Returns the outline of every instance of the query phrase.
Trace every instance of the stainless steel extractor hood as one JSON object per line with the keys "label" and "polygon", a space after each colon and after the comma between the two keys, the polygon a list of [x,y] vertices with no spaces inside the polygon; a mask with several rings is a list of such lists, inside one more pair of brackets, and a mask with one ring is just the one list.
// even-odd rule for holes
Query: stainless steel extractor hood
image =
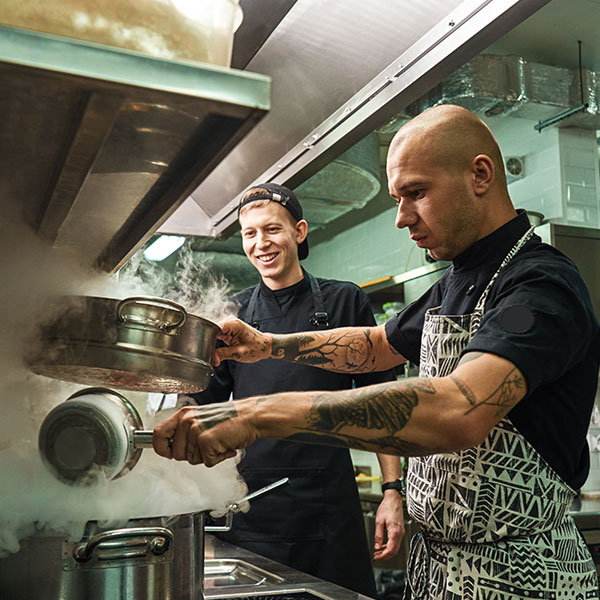
{"label": "stainless steel extractor hood", "polygon": [[191,62],[165,60],[77,40],[0,26],[0,113],[3,119],[0,134],[0,216],[16,212],[42,236],[57,246],[68,246],[84,263],[110,272],[118,269],[270,109],[270,82],[269,77]]}
{"label": "stainless steel extractor hood", "polygon": [[[212,237],[226,236],[236,229],[236,206],[240,193],[251,184],[269,180],[296,187],[430,89],[457,68],[546,4],[550,0],[436,0],[420,3],[409,0],[387,0],[328,2],[317,0],[297,0],[247,64],[249,70],[270,75],[273,79],[273,110],[210,175],[160,230],[167,232]],[[245,14],[264,3],[246,2]]]}

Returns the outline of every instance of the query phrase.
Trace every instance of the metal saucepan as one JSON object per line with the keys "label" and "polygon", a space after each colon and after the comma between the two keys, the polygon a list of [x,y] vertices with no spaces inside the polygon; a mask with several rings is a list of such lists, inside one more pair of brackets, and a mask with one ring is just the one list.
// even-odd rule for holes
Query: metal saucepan
{"label": "metal saucepan", "polygon": [[60,315],[42,327],[41,342],[26,360],[33,372],[57,379],[88,385],[104,385],[126,390],[171,393],[193,393],[205,390],[213,373],[212,357],[219,328],[215,323],[188,313],[182,306],[170,300],[146,297],[133,297],[122,300],[100,297],[73,296],[60,299]]}
{"label": "metal saucepan", "polygon": [[203,600],[204,550],[204,512],[176,517],[134,518],[118,529],[92,521],[87,522],[83,537],[76,541],[68,541],[64,535],[53,535],[47,531],[36,532],[20,541],[20,551],[0,558],[0,597],[10,599],[62,600],[69,599],[102,600]]}
{"label": "metal saucepan", "polygon": [[[152,448],[152,431],[145,431],[139,413],[127,398],[116,392],[105,388],[87,388],[77,392],[50,411],[43,421],[39,431],[38,444],[42,460],[56,477],[67,483],[86,483],[86,479],[100,468],[108,479],[117,478],[133,468],[140,458],[142,448]],[[88,479],[87,483],[92,483],[94,479]]]}
{"label": "metal saucepan", "polygon": [[203,512],[172,517],[155,517],[131,519],[125,526],[115,529],[91,520],[86,525],[83,539],[69,542],[64,536],[51,535],[47,532],[37,532],[21,541],[21,551],[0,559],[0,597],[45,600],[79,599],[92,600],[203,600],[204,550],[204,532],[231,530],[232,516],[242,501],[249,501],[287,483],[288,479],[284,478],[229,505],[226,526],[217,527],[204,525],[205,516]]}

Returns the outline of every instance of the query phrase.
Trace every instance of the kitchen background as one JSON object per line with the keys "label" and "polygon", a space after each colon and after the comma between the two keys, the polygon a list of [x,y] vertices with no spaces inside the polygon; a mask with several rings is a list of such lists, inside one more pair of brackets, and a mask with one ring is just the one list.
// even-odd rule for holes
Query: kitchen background
{"label": "kitchen background", "polygon": [[[579,234],[569,248],[582,246],[576,257],[591,289],[598,292],[600,246],[594,242],[588,248],[586,240],[595,238],[600,222],[600,194],[598,130],[600,126],[600,47],[596,33],[600,24],[600,2],[596,0],[553,0],[504,36],[445,77],[442,81],[293,188],[302,201],[309,224],[310,255],[302,264],[315,275],[357,282],[369,293],[378,321],[382,322],[413,299],[442,274],[447,264],[430,264],[425,251],[418,249],[410,240],[407,231],[394,228],[395,207],[388,194],[385,173],[387,147],[396,130],[413,115],[432,105],[446,102],[460,104],[476,112],[488,124],[500,143],[509,181],[509,189],[514,205],[542,215],[544,223],[561,224],[574,228],[563,233]],[[221,206],[229,189],[219,189],[220,175],[214,174],[165,223],[147,246],[166,234],[181,236],[182,248],[155,265],[173,275],[180,253],[193,256],[227,278],[233,292],[253,284],[259,279],[243,253],[239,234],[234,227],[205,236],[210,221],[209,194],[218,193]],[[378,465],[374,455],[353,451],[354,463],[377,477]],[[261,61],[261,52],[247,66],[277,78],[282,69]],[[284,57],[295,48],[278,28],[271,43]],[[273,111],[256,129],[269,133],[270,122],[278,118],[275,86]],[[325,20],[325,24],[313,24],[313,40],[335,21]],[[253,174],[254,160],[238,151],[248,174]],[[311,86],[295,74],[286,74],[288,84]],[[591,475],[587,488],[600,491],[600,474]],[[284,19],[295,18],[295,24],[306,25],[293,7]],[[547,241],[553,241],[549,224],[539,229]],[[346,45],[329,50],[340,58],[349,49]],[[311,87],[311,102],[321,95]],[[246,184],[261,181],[261,177],[247,178]],[[256,140],[262,132],[254,130],[249,137]],[[245,139],[242,145],[250,147],[253,139]],[[594,449],[598,445],[594,436],[590,440]],[[358,27],[353,21],[345,29]],[[596,295],[596,308],[600,306],[600,297]],[[327,65],[336,60],[327,56]],[[552,123],[555,114],[562,118]],[[330,17],[337,16],[332,7]]]}
{"label": "kitchen background", "polygon": [[[514,205],[544,216],[538,232],[576,259],[600,309],[600,190],[598,148],[600,80],[600,0],[436,0],[418,3],[405,1],[240,0],[244,18],[224,56],[208,56],[211,62],[240,69],[234,73],[191,63],[147,62],[132,54],[127,61],[103,54],[100,48],[71,47],[66,54],[57,43],[0,30],[0,113],[6,116],[0,138],[0,184],[4,290],[0,305],[17,309],[0,343],[6,373],[21,355],[13,346],[18,324],[30,325],[27,310],[40,311],[38,292],[82,293],[94,268],[159,293],[179,285],[182,269],[199,291],[208,282],[212,289],[237,291],[259,280],[242,252],[235,210],[240,193],[252,184],[271,179],[294,188],[305,208],[311,251],[303,266],[315,275],[354,281],[368,293],[379,321],[395,313],[441,275],[447,264],[431,262],[394,224],[395,208],[387,193],[385,158],[389,141],[402,123],[428,106],[447,101],[471,108],[490,125],[503,150]],[[600,416],[596,410],[589,434],[593,470],[584,490],[592,497],[600,493]],[[45,249],[40,239],[77,257],[77,269],[67,261],[56,272],[44,267]],[[376,479],[379,469],[373,454],[352,452],[356,468]],[[361,481],[367,524],[370,498],[377,498],[379,481]],[[180,246],[166,256],[150,258],[155,243],[167,240]],[[11,225],[22,218],[37,233],[35,241]],[[5,423],[0,451],[18,428]],[[0,23],[24,26],[6,21],[8,2],[0,2]],[[175,42],[173,58],[190,59],[186,56]],[[146,394],[130,392],[143,407]],[[25,272],[39,281],[24,285]],[[8,383],[21,386],[11,371]],[[34,245],[30,263],[23,259]],[[39,393],[36,406],[39,413],[43,400]],[[53,400],[66,397],[60,389]]]}

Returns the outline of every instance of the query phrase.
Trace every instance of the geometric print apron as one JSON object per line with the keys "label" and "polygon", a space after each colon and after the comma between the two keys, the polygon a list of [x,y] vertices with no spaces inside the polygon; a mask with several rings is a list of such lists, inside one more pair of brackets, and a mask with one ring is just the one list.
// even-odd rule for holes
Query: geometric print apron
{"label": "geometric print apron", "polygon": [[[420,525],[421,531],[412,539],[405,599],[478,600],[553,599],[598,600],[598,582],[595,566],[569,512],[576,493],[553,471],[508,419],[504,417],[479,446],[458,452],[410,458],[406,477],[408,514]],[[517,253],[534,232],[532,227],[510,251],[488,284],[472,314],[456,316],[439,315],[439,307],[427,310],[421,342],[419,377],[440,377],[448,375],[456,368],[462,352],[480,325],[490,288],[501,270]]]}

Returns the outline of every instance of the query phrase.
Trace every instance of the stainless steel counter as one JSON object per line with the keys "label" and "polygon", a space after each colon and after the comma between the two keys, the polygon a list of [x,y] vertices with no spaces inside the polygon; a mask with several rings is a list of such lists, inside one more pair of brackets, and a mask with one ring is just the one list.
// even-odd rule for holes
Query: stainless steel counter
{"label": "stainless steel counter", "polygon": [[230,599],[244,597],[261,598],[265,596],[280,600],[288,597],[292,599],[296,597],[296,593],[304,591],[309,593],[311,597],[327,600],[369,600],[368,597],[314,577],[220,540],[208,534],[205,541],[205,598]]}
{"label": "stainless steel counter", "polygon": [[[301,600],[305,598],[329,600],[369,600],[365,596],[314,577],[220,540],[207,534],[205,556],[205,599],[232,600],[242,598],[253,600],[271,599],[278,600]],[[596,563],[600,563],[600,498],[588,498],[576,499],[571,512],[589,547]],[[360,496],[363,503],[377,505],[381,499],[381,491],[377,489],[378,482],[369,488],[362,488]],[[412,531],[407,531],[407,543]]]}

